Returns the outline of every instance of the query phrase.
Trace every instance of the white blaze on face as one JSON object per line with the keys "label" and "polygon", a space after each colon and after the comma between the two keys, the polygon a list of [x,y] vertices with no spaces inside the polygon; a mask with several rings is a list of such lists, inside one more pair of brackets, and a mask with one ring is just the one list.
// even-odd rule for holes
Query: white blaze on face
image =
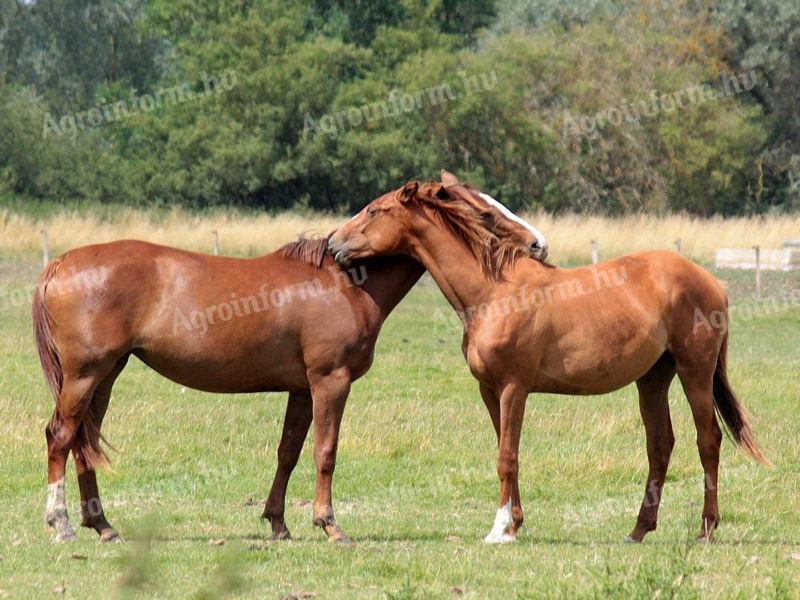
{"label": "white blaze on face", "polygon": [[499,210],[504,216],[528,229],[536,238],[540,247],[545,248],[547,247],[547,243],[546,239],[541,232],[532,225],[515,214],[502,204],[487,194],[483,193],[479,193],[482,199]]}
{"label": "white blaze on face", "polygon": [[490,532],[485,538],[485,543],[506,543],[515,541],[515,537],[507,533],[513,521],[511,510],[511,501],[510,497],[506,504],[498,509],[493,526]]}

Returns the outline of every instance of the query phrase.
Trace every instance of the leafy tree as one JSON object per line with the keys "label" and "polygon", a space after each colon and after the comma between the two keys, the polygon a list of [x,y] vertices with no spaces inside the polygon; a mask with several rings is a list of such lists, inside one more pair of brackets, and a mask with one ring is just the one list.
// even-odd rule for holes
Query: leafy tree
{"label": "leafy tree", "polygon": [[719,0],[716,13],[732,42],[729,50],[730,60],[740,71],[751,70],[759,74],[762,82],[750,92],[754,101],[758,103],[769,117],[770,127],[769,143],[762,156],[760,184],[761,204],[800,208],[800,116],[797,110],[797,100],[800,96],[800,71],[796,68],[800,57],[800,4],[778,0]]}
{"label": "leafy tree", "polygon": [[[797,207],[800,194],[796,74],[798,9],[775,0],[721,0],[711,7],[705,0],[682,0],[668,4],[643,0],[466,0],[343,1],[339,0],[37,0],[0,0],[0,192],[36,198],[197,206],[238,204],[274,209],[294,206],[349,211],[411,177],[433,177],[446,166],[517,208],[612,213],[679,210],[728,214]],[[762,79],[733,93],[722,93],[736,76],[753,71]],[[74,126],[91,112],[107,115],[88,126]]]}

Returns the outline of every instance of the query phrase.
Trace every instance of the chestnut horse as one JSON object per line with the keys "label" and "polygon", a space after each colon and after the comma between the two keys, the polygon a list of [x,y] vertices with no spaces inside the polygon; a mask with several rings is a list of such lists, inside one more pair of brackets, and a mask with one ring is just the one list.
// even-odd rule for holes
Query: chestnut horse
{"label": "chestnut horse", "polygon": [[462,350],[494,424],[498,441],[499,508],[486,542],[499,543],[513,541],[523,521],[518,484],[518,450],[526,400],[530,392],[584,395],[608,393],[635,381],[638,387],[640,411],[645,425],[649,466],[644,500],[629,541],[639,542],[656,527],[657,513],[674,439],[668,404],[668,389],[676,372],[689,401],[697,433],[697,443],[706,482],[700,541],[710,541],[720,519],[717,501],[718,469],[721,435],[715,412],[720,415],[736,443],[757,460],[767,463],[754,439],[745,410],[732,391],[726,375],[727,333],[727,298],[720,284],[705,270],[671,252],[641,252],[593,266],[566,270],[537,262],[489,255],[473,244],[473,240],[457,235],[440,214],[440,205],[462,189],[454,179],[443,178],[443,184],[410,182],[402,188],[379,197],[332,235],[328,246],[339,264],[374,256],[404,254],[423,263],[463,322],[464,332]]}
{"label": "chestnut horse", "polygon": [[[65,464],[72,449],[81,496],[82,526],[95,529],[103,541],[120,539],[105,517],[98,491],[95,469],[108,461],[100,445],[100,430],[115,381],[132,354],[164,376],[187,387],[219,393],[289,391],[289,395],[275,478],[261,518],[270,520],[273,539],[290,538],[284,519],[285,491],[313,419],[314,425],[314,455],[317,471],[313,524],[322,527],[331,541],[348,541],[333,517],[331,491],[340,423],[351,384],[371,366],[376,339],[384,320],[425,271],[418,262],[401,256],[369,260],[345,273],[326,253],[327,240],[300,239],[268,255],[251,259],[216,257],[135,241],[123,241],[77,248],[52,261],[42,273],[33,304],[34,334],[43,370],[56,402],[46,433],[48,453],[48,497],[45,520],[55,530],[57,541],[76,538],[67,514],[64,486]],[[487,202],[474,192],[448,208],[458,219],[468,215],[481,220],[479,230],[488,251],[499,255],[541,253],[543,243],[529,226],[506,217],[502,208]]]}

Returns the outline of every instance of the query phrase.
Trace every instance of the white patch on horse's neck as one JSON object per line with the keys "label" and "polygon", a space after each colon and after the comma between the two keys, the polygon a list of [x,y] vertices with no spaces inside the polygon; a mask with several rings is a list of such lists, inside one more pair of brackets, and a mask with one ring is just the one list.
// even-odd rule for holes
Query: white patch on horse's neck
{"label": "white patch on horse's neck", "polygon": [[505,216],[521,225],[530,231],[536,238],[541,247],[545,247],[547,243],[546,239],[541,232],[532,225],[515,214],[501,203],[487,194],[481,192],[480,195],[487,203],[497,208]]}

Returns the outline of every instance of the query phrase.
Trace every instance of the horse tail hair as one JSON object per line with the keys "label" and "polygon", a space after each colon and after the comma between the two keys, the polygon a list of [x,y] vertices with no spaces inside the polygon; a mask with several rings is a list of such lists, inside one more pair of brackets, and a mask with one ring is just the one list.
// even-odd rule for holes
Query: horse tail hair
{"label": "horse tail hair", "polygon": [[727,360],[728,332],[726,331],[721,345],[713,380],[713,395],[715,408],[724,425],[726,431],[737,445],[758,462],[770,466],[772,465],[763,454],[756,441],[750,423],[750,418],[746,410],[737,397],[730,384],[727,375]]}
{"label": "horse tail hair", "polygon": [[[53,320],[45,301],[47,287],[57,273],[63,257],[51,261],[42,272],[32,300],[32,312],[35,342],[44,376],[55,402],[55,406],[47,427],[52,436],[56,438],[63,424],[62,416],[59,410],[59,401],[63,385],[63,371],[59,354],[53,335]],[[111,466],[108,457],[100,444],[101,440],[108,444],[100,432],[90,404],[82,421],[77,430],[74,444],[74,448],[80,451],[90,469],[102,468],[106,469]]]}
{"label": "horse tail hair", "polygon": [[92,405],[90,405],[77,431],[75,444],[75,448],[80,451],[89,469],[101,469],[105,471],[111,471],[110,459],[101,445],[101,441],[113,449],[112,447],[101,433],[98,425],[92,410]]}
{"label": "horse tail hair", "polygon": [[[41,274],[38,285],[33,295],[32,304],[32,312],[35,340],[41,365],[45,379],[52,393],[57,406],[63,383],[63,373],[59,355],[52,334],[53,321],[45,302],[45,297],[47,286],[56,274],[61,261],[57,259],[48,264]],[[61,421],[56,410],[51,421],[51,425],[57,425],[54,421]]]}

